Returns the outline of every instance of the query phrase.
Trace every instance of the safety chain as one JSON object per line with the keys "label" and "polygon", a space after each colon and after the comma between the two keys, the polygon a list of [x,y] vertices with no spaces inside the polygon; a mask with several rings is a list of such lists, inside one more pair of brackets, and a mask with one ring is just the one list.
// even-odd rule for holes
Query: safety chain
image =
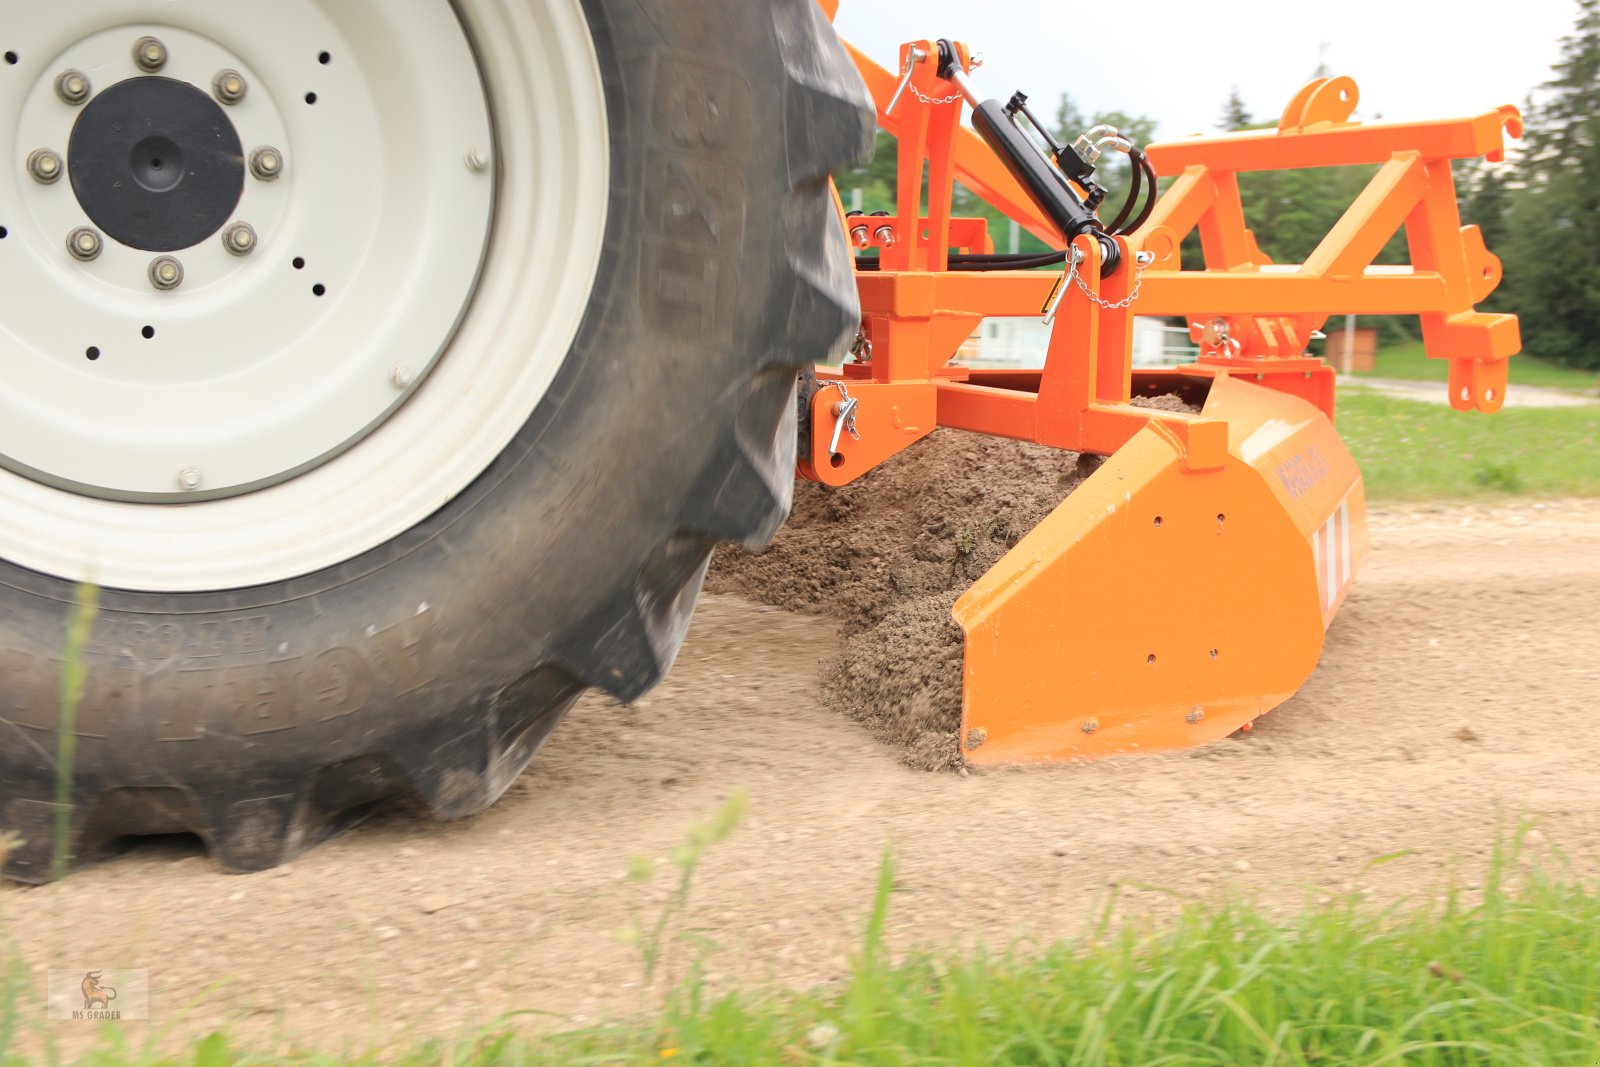
{"label": "safety chain", "polygon": [[1087,285],[1082,276],[1077,274],[1077,261],[1073,262],[1068,272],[1069,279],[1075,281],[1080,290],[1094,303],[1107,310],[1118,310],[1131,306],[1139,297],[1144,273],[1155,257],[1149,252],[1136,253],[1135,283],[1128,296],[1118,302],[1110,302],[1100,297]]}
{"label": "safety chain", "polygon": [[962,93],[958,92],[942,98],[932,98],[923,93],[913,84],[908,84],[908,87],[915,97],[925,104],[932,105],[942,105],[956,102],[964,98]]}
{"label": "safety chain", "polygon": [[1075,284],[1091,302],[1106,310],[1119,310],[1129,307],[1139,298],[1144,274],[1155,258],[1152,252],[1142,251],[1137,253],[1135,259],[1135,282],[1129,294],[1120,301],[1112,302],[1101,297],[1093,291],[1078,272],[1078,267],[1082,260],[1081,253],[1074,247],[1069,257],[1069,265],[1062,281],[1046,309],[1044,323],[1049,326],[1054,320],[1069,282]]}
{"label": "safety chain", "polygon": [[931,57],[919,48],[913,47],[908,53],[901,74],[900,82],[884,110],[886,114],[893,114],[902,96],[909,89],[923,104],[936,105],[952,103],[963,99],[963,94],[959,92],[943,98],[932,98],[920,91],[912,82],[917,64]]}

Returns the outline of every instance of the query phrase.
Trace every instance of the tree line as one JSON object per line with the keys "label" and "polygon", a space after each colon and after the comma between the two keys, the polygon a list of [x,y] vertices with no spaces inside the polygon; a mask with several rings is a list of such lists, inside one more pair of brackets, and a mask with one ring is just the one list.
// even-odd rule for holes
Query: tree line
{"label": "tree line", "polygon": [[1574,31],[1565,38],[1551,79],[1523,105],[1526,133],[1518,151],[1502,164],[1481,163],[1462,168],[1463,218],[1480,226],[1490,248],[1502,258],[1506,278],[1487,306],[1519,315],[1525,348],[1531,355],[1581,368],[1600,370],[1600,0],[1578,0]]}

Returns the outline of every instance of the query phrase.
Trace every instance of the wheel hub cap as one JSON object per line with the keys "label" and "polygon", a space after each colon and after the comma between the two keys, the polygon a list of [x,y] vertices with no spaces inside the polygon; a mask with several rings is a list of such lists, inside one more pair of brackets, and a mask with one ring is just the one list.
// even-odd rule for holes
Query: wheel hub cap
{"label": "wheel hub cap", "polygon": [[[326,464],[390,418],[426,381],[473,296],[493,214],[495,174],[469,168],[465,153],[493,149],[492,125],[473,50],[450,4],[398,8],[387,0],[284,0],[273,5],[170,0],[159,24],[141,24],[127,0],[77,0],[65,5],[0,4],[0,31],[34,62],[0,70],[0,200],[9,234],[0,244],[8,290],[0,337],[0,465],[76,493],[132,502],[202,501],[259,490]],[[25,162],[46,153],[63,161],[68,181],[56,181]],[[161,62],[140,63],[155,48]]]}
{"label": "wheel hub cap", "polygon": [[[604,85],[582,0],[275,0],[77,0],[60,4],[0,1],[0,323],[0,559],[46,574],[124,589],[170,591],[238,588],[310,574],[392,540],[444,506],[485,471],[525,424],[558,374],[588,309],[606,232],[610,170]],[[148,125],[96,165],[72,136],[131,81],[141,93],[165,79],[210,98],[197,122],[177,122],[177,107],[144,106],[131,117]],[[142,202],[162,214],[221,171],[203,131],[231,127],[243,162],[242,190],[228,212],[216,207],[176,238],[137,234]],[[97,205],[90,168],[123,185],[123,208]]]}
{"label": "wheel hub cap", "polygon": [[68,173],[79,204],[92,222],[114,240],[141,251],[170,252],[196,245],[217,233],[233,214],[244,192],[245,168],[240,137],[223,108],[208,95],[187,83],[164,77],[136,77],[120,82],[94,97],[74,124],[69,142]]}

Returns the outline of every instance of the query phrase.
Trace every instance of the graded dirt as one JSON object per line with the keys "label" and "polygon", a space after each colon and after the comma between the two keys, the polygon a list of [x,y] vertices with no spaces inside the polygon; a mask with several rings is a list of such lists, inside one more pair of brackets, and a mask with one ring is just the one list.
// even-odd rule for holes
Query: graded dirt
{"label": "graded dirt", "polygon": [[[1600,843],[1600,733],[1593,728],[1600,699],[1600,501],[1560,501],[1373,511],[1373,553],[1331,631],[1320,667],[1303,690],[1242,737],[1171,755],[992,773],[925,774],[902,764],[902,751],[818,699],[819,677],[844,647],[840,623],[719,594],[704,600],[678,664],[664,685],[632,708],[590,694],[496,807],[453,825],[391,811],[273,872],[223,876],[192,840],[153,841],[54,886],[0,888],[0,958],[25,970],[24,994],[42,991],[47,967],[148,967],[153,1020],[119,1030],[134,1050],[150,1040],[167,1049],[227,1024],[245,1045],[267,1053],[296,1044],[331,1054],[459,1035],[517,1009],[521,1027],[581,1025],[650,1009],[662,989],[642,990],[640,955],[614,932],[658,913],[669,892],[670,867],[643,884],[628,878],[630,855],[664,858],[736,788],[749,794],[745,822],[703,860],[683,925],[712,946],[704,962],[711,990],[775,983],[804,987],[840,981],[857,949],[885,849],[897,865],[887,931],[890,946],[1030,943],[1083,933],[1107,911],[1159,923],[1187,901],[1240,893],[1282,910],[1358,892],[1377,906],[1423,902],[1453,878],[1470,899],[1499,835],[1532,817],[1527,858],[1593,877]],[[877,553],[841,549],[835,566],[881,582],[875,595],[818,576],[796,583],[796,605],[855,595],[860,617],[886,619],[887,530]],[[24,1025],[51,1029],[66,1054],[95,1038],[83,1024],[46,1023],[38,1004],[21,1004]],[[677,943],[667,971],[678,974],[689,951]]]}

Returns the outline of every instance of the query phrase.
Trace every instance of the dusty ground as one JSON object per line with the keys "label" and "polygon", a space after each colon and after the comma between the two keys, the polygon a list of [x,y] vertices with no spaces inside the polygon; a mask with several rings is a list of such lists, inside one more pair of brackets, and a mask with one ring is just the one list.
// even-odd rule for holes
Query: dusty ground
{"label": "dusty ground", "polygon": [[[633,710],[589,697],[500,804],[478,818],[446,826],[389,814],[273,873],[222,877],[192,842],[158,841],[55,887],[0,889],[0,923],[38,989],[47,965],[149,967],[155,1023],[171,1042],[229,1020],[261,1045],[300,1040],[330,1051],[459,1030],[517,1007],[580,1023],[640,1006],[638,956],[612,936],[637,907],[652,916],[666,895],[664,874],[646,888],[627,880],[629,854],[664,855],[735,786],[749,791],[747,821],[706,860],[692,894],[689,921],[721,944],[707,964],[718,985],[770,980],[805,985],[838,979],[858,938],[882,851],[892,842],[900,874],[890,922],[896,945],[1072,934],[1103,906],[1114,885],[1123,911],[1160,917],[1184,899],[1240,889],[1282,906],[1353,889],[1383,900],[1427,890],[1452,874],[1473,884],[1496,832],[1522,814],[1541,816],[1538,849],[1560,847],[1587,871],[1600,849],[1600,501],[1376,512],[1373,553],[1306,689],[1244,738],[1173,756],[990,774],[925,773],[903,767],[896,752],[818,701],[818,666],[839,648],[834,624],[716,595],[705,602],[671,680]],[[1410,855],[1370,868],[1373,858],[1402,850]],[[56,1029],[71,1046],[85,1031]]]}

